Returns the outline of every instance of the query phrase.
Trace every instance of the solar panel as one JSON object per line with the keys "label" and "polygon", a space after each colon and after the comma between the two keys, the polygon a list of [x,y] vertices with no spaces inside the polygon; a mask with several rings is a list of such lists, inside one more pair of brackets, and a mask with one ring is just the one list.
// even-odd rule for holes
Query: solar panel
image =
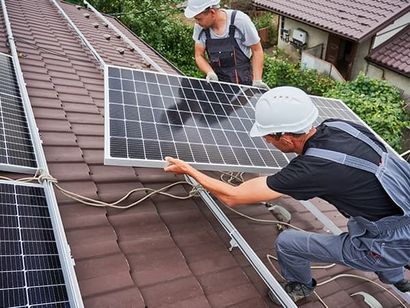
{"label": "solar panel", "polygon": [[12,184],[1,182],[0,188],[0,307],[70,307],[65,283],[58,253],[50,216],[43,188],[38,185]]}
{"label": "solar panel", "polygon": [[264,91],[257,88],[226,83],[210,82],[199,79],[131,69],[109,66],[105,73],[106,90],[105,161],[108,164],[142,166],[147,167],[164,167],[164,156],[179,157],[200,169],[209,170],[244,171],[253,172],[278,170],[289,162],[289,157],[259,138],[252,138],[247,134],[253,124],[254,112],[254,104]]}
{"label": "solar panel", "polygon": [[[164,156],[178,157],[203,170],[215,170],[271,173],[285,167],[295,155],[281,152],[261,138],[251,138],[248,133],[254,122],[255,104],[264,91],[253,87],[220,82],[206,82],[205,80],[112,66],[108,66],[105,72],[105,164],[151,167],[164,167]],[[319,116],[316,125],[328,118],[340,118],[364,124],[342,101],[311,96],[319,111]]]}
{"label": "solar panel", "polygon": [[14,69],[12,57],[8,55],[0,53],[0,169],[8,171],[26,172],[31,169],[35,170],[37,166],[36,158],[29,129],[27,123],[21,96]]}

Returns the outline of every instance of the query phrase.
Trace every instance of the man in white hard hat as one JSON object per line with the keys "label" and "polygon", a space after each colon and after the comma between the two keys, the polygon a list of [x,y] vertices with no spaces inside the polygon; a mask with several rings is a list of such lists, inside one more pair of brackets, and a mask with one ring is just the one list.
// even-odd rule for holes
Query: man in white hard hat
{"label": "man in white hard hat", "polygon": [[[299,200],[306,200],[316,197],[324,199],[334,205],[341,213],[349,218],[348,231],[338,235],[321,234],[292,230],[286,230],[279,235],[276,242],[277,254],[282,273],[287,281],[284,289],[295,302],[311,294],[317,286],[310,269],[311,262],[339,263],[357,269],[375,272],[383,283],[392,284],[402,292],[410,292],[410,282],[404,278],[404,270],[410,259],[410,164],[389,153],[377,137],[365,127],[345,121],[333,119],[326,120],[317,127],[312,126],[318,117],[318,111],[309,96],[301,90],[293,87],[278,87],[267,92],[261,96],[256,105],[255,122],[250,132],[251,137],[262,137],[284,153],[293,152],[299,154],[285,168],[273,175],[251,179],[235,187],[207,176],[181,160],[167,157],[165,171],[189,175],[220,200],[231,207],[242,204],[250,204],[277,199],[285,194]],[[275,296],[269,292],[272,301],[279,303]]]}
{"label": "man in white hard hat", "polygon": [[[199,69],[206,74],[206,80],[231,82],[241,84],[251,85],[262,88],[268,89],[267,85],[262,81],[263,61],[263,51],[258,33],[254,25],[248,16],[241,11],[220,9],[219,6],[220,0],[188,0],[187,6],[185,10],[185,16],[188,18],[194,18],[196,22],[194,29],[193,38],[195,42],[195,60]],[[206,52],[208,60],[204,57]]]}

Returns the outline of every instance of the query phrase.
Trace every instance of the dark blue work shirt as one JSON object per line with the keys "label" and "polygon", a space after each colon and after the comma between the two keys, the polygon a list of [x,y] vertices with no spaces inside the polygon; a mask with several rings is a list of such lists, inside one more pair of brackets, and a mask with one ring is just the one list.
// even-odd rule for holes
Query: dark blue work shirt
{"label": "dark blue work shirt", "polygon": [[[317,157],[299,155],[279,172],[267,178],[267,184],[271,189],[299,200],[307,200],[315,197],[319,197],[334,205],[342,213],[349,216],[361,216],[369,220],[374,221],[387,216],[396,215],[403,215],[402,211],[391,199],[382,187],[376,177],[371,173]],[[317,129],[316,133],[305,143],[303,154],[310,147],[337,151],[368,160],[376,164],[380,164],[380,156],[365,143],[338,129],[326,126],[322,124]],[[369,137],[385,150],[383,144],[365,127],[349,122],[347,122]],[[325,121],[336,121],[331,119]]]}

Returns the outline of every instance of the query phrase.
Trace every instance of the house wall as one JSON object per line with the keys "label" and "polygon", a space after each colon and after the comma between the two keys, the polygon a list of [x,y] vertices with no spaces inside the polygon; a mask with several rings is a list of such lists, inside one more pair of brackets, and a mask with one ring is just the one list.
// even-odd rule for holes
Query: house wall
{"label": "house wall", "polygon": [[[289,43],[285,42],[280,36],[282,24],[282,20],[284,19],[284,28],[290,30],[289,41],[292,37],[292,30],[299,28],[307,32],[308,34],[307,46],[306,49],[316,46],[323,43],[323,48],[322,57],[324,57],[326,50],[325,50],[328,38],[328,33],[324,31],[318,29],[292,19],[281,16],[279,24],[278,43],[278,47],[284,50],[291,55],[296,58],[300,58],[300,55],[297,49]],[[320,57],[320,54],[314,56]]]}
{"label": "house wall", "polygon": [[387,81],[391,84],[403,91],[404,97],[406,98],[410,98],[410,78],[404,76],[400,74],[394,72],[387,69],[378,67],[371,64],[369,64],[366,75],[372,78],[381,79],[383,79]]}
{"label": "house wall", "polygon": [[397,19],[394,23],[383,29],[377,33],[374,41],[373,48],[377,47],[378,46],[387,40],[392,37],[400,31],[409,23],[410,23],[410,12]]}
{"label": "house wall", "polygon": [[364,58],[369,54],[370,48],[371,42],[372,44],[372,39],[368,39],[368,40],[363,42],[363,43],[358,44],[357,50],[355,58],[353,62],[350,79],[354,79],[358,76],[360,72],[365,72],[367,67],[367,62]]}

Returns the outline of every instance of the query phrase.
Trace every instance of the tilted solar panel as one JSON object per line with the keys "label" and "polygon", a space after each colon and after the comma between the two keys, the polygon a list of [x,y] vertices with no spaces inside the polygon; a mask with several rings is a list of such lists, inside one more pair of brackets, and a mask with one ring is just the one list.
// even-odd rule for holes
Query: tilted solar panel
{"label": "tilted solar panel", "polygon": [[43,188],[39,185],[15,184],[0,182],[0,303],[1,307],[39,307],[70,307],[65,284],[50,217]]}
{"label": "tilted solar panel", "polygon": [[[203,170],[236,171],[270,173],[282,169],[296,155],[284,154],[260,138],[251,138],[248,133],[252,126],[254,119],[255,104],[264,91],[254,87],[218,82],[207,82],[201,79],[170,75],[160,73],[108,66],[105,73],[105,164],[126,165],[149,167],[164,167],[164,156],[178,157]],[[344,103],[338,100],[311,96],[319,111],[319,116],[316,125],[329,118],[338,118],[364,124]]]}
{"label": "tilted solar panel", "polygon": [[109,66],[105,73],[106,91],[106,126],[105,139],[106,163],[111,164],[157,167],[164,166],[163,157],[168,156],[178,157],[201,169],[208,170],[215,170],[259,172],[279,169],[289,163],[289,157],[265,142],[260,138],[250,138],[248,132],[253,123],[254,111],[254,104],[263,91],[253,87],[214,82],[209,83],[199,79]]}
{"label": "tilted solar panel", "polygon": [[31,168],[36,169],[37,165],[36,158],[29,129],[27,123],[19,88],[14,70],[12,57],[0,53],[0,170],[22,172],[26,172]]}

